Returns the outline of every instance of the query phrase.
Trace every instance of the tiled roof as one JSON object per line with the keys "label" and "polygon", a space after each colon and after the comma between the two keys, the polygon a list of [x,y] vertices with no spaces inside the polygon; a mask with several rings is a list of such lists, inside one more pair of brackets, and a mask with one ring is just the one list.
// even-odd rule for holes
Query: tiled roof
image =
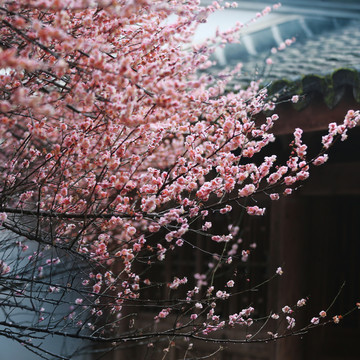
{"label": "tiled roof", "polygon": [[[289,97],[294,94],[301,94],[306,95],[297,107],[306,106],[313,96],[321,95],[329,108],[334,107],[341,99],[346,87],[351,87],[356,101],[360,103],[360,22],[342,19],[293,16],[288,15],[274,24],[268,24],[263,28],[245,35],[245,41],[240,44],[233,44],[225,48],[224,52],[227,65],[232,65],[240,61],[244,63],[242,76],[239,81],[244,85],[253,80],[262,79],[262,83],[269,88],[271,93],[278,93],[280,98]],[[286,49],[271,55],[271,48],[278,47],[279,41],[296,36],[296,42]],[[265,60],[269,57],[273,60],[273,66],[265,65]]]}

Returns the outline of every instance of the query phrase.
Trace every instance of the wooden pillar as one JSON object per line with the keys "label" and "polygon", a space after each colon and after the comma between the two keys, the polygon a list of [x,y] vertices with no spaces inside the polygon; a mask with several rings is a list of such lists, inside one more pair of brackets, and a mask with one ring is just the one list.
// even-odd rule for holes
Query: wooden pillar
{"label": "wooden pillar", "polygon": [[[284,271],[282,276],[269,284],[269,311],[277,312],[281,312],[281,308],[286,305],[291,306],[295,304],[298,300],[306,295],[302,292],[304,280],[303,271],[307,231],[306,226],[307,203],[306,199],[296,196],[285,198],[273,203],[271,207],[270,242],[270,271],[275,272],[278,266],[282,267]],[[273,346],[271,360],[303,360],[303,347],[302,340],[299,336],[294,336],[286,339],[276,341]],[[282,329],[286,328],[286,323]],[[296,329],[301,324],[297,324]]]}

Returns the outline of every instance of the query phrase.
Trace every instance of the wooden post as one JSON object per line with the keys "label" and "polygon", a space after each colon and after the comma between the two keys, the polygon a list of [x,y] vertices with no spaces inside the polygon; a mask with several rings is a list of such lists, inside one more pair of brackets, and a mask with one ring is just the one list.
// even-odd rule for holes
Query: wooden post
{"label": "wooden post", "polygon": [[[291,306],[304,296],[302,292],[304,279],[302,269],[304,262],[306,232],[307,232],[304,216],[307,210],[307,204],[305,199],[294,195],[293,197],[285,198],[273,203],[271,209],[270,240],[270,271],[275,272],[279,265],[283,268],[284,274],[269,285],[269,293],[268,297],[269,311],[277,312],[281,312],[281,308],[286,305]],[[302,339],[297,336],[293,336],[284,340],[279,340],[273,345],[271,360],[303,360],[302,349],[303,348]],[[302,324],[297,324],[297,327]]]}

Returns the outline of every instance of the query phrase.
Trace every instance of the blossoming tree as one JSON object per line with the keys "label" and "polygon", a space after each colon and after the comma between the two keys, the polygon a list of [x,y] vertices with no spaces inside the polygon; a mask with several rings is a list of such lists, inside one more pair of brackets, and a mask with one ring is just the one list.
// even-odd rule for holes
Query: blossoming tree
{"label": "blossoming tree", "polygon": [[[266,90],[253,83],[247,90],[231,91],[227,85],[240,73],[240,66],[216,76],[204,71],[211,66],[210,56],[217,44],[236,40],[241,24],[200,45],[193,45],[192,38],[197,26],[212,12],[222,7],[218,3],[202,8],[197,0],[98,0],[1,0],[0,5],[0,106],[1,172],[0,176],[1,256],[0,302],[6,316],[0,321],[1,335],[11,338],[43,357],[70,359],[72,354],[53,354],[42,345],[43,338],[50,335],[89,340],[117,348],[128,342],[152,343],[156,340],[166,339],[161,348],[168,348],[170,342],[216,339],[221,329],[253,326],[254,308],[250,305],[226,316],[218,309],[236,293],[232,290],[237,280],[232,269],[248,259],[251,250],[242,246],[239,241],[240,213],[261,217],[266,210],[256,200],[259,194],[274,201],[292,192],[308,176],[312,165],[320,165],[327,160],[326,151],[338,137],[344,140],[348,129],[354,127],[360,119],[358,112],[349,111],[342,125],[331,124],[320,154],[308,159],[300,128],[295,130],[292,150],[286,163],[278,164],[276,155],[261,156],[263,149],[275,139],[271,129],[278,116],[274,113],[275,105],[268,99]],[[189,254],[202,251],[208,265],[202,264],[200,272],[171,274],[171,282],[164,281],[161,273],[170,253],[174,257],[184,247]],[[296,332],[294,310],[306,303],[302,298],[293,308],[287,305],[267,317],[284,319],[287,324],[283,332],[258,332],[226,339],[230,342],[264,341]],[[220,214],[226,226],[220,233],[212,224],[212,213]],[[199,236],[214,246],[210,253],[195,242]],[[319,317],[312,319],[308,327],[316,326],[327,315],[322,311]],[[26,314],[26,321],[17,321],[15,314]],[[283,274],[280,268],[274,271],[274,276]],[[262,120],[261,112],[272,114]],[[272,10],[267,7],[261,16]]]}

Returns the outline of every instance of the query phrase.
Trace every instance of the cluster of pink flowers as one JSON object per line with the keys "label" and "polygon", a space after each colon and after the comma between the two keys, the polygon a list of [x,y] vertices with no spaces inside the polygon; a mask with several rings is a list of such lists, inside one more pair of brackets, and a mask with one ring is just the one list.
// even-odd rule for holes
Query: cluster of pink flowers
{"label": "cluster of pink flowers", "polygon": [[[252,216],[262,216],[267,212],[257,197],[260,193],[275,201],[293,192],[298,184],[309,177],[311,166],[324,164],[329,157],[325,153],[337,137],[345,141],[349,129],[360,121],[360,112],[349,110],[342,125],[330,124],[328,134],[322,138],[323,150],[314,158],[309,160],[301,129],[296,129],[289,156],[285,164],[281,164],[275,155],[261,156],[263,150],[276,139],[271,129],[279,117],[275,112],[275,105],[257,82],[252,82],[246,90],[229,90],[233,78],[239,73],[241,66],[215,77],[205,72],[212,64],[210,57],[217,43],[236,42],[243,25],[239,24],[228,31],[218,32],[216,38],[194,45],[192,39],[197,26],[215,11],[236,5],[215,3],[201,8],[198,0],[101,1],[98,8],[92,0],[25,1],[21,4],[13,1],[2,1],[0,37],[6,42],[0,55],[0,127],[2,170],[0,176],[0,188],[3,193],[0,223],[17,234],[20,215],[32,217],[38,225],[33,237],[44,236],[43,242],[82,256],[97,270],[84,276],[80,289],[93,301],[92,314],[97,317],[106,312],[99,308],[102,302],[120,316],[123,306],[131,305],[143,295],[141,286],[168,288],[180,295],[172,302],[182,305],[162,309],[154,318],[158,321],[167,318],[170,313],[187,307],[186,318],[194,321],[202,315],[191,312],[205,304],[208,318],[199,332],[206,334],[235,324],[252,325],[253,307],[246,308],[224,320],[215,311],[216,302],[228,300],[234,290],[235,280],[226,281],[226,291],[214,279],[218,269],[231,267],[251,257],[250,249],[243,246],[238,224],[219,232],[212,216],[219,216],[225,222],[243,211]],[[162,264],[171,255],[173,260],[183,248],[190,253],[199,251],[205,259],[193,279],[177,274],[167,274],[148,270],[156,263]],[[291,330],[295,325],[291,307],[285,306],[282,311]],[[293,43],[291,38],[272,51],[280,51]],[[45,262],[48,267],[61,263],[55,256]],[[1,274],[8,274],[11,268],[1,261]],[[75,305],[82,305],[84,299],[76,294]],[[272,9],[268,7],[255,18],[265,16]],[[57,292],[61,287],[49,286],[49,292]],[[273,112],[272,116],[262,116],[264,110]],[[280,276],[283,270],[279,267],[276,272]],[[200,234],[205,245],[198,241]],[[153,306],[158,300],[154,294]],[[172,14],[176,20],[168,21]]]}
{"label": "cluster of pink flowers", "polygon": [[253,324],[253,320],[250,317],[252,313],[253,315],[254,309],[253,307],[249,307],[240,311],[240,313],[236,313],[231,315],[229,315],[229,325],[233,326],[234,325],[236,324],[250,326]]}
{"label": "cluster of pink flowers", "polygon": [[180,279],[176,277],[175,278],[172,282],[173,283],[168,284],[169,288],[173,290],[177,289],[180,285],[185,284],[188,282],[188,279],[185,277],[181,279]]}
{"label": "cluster of pink flowers", "polygon": [[10,272],[11,270],[10,266],[5,263],[4,261],[0,260],[0,274],[3,275],[4,275]]}
{"label": "cluster of pink flowers", "polygon": [[166,309],[162,309],[156,317],[155,315],[155,320],[167,318],[166,317],[170,314],[171,310],[172,309],[167,308]]}

